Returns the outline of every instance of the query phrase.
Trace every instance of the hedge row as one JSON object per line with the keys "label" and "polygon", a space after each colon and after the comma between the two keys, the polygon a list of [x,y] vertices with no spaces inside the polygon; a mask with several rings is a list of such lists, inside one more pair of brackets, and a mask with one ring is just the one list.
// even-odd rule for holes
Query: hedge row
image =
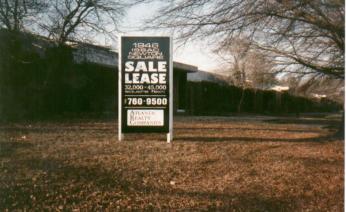
{"label": "hedge row", "polygon": [[277,114],[297,113],[306,112],[330,112],[342,109],[341,106],[328,100],[317,101],[301,97],[291,95],[287,92],[279,92],[266,90],[244,89],[238,87],[227,85],[222,85],[210,82],[188,82],[188,89],[189,94],[188,105],[188,110],[190,114],[199,115],[213,115],[235,113],[237,112],[246,113]]}
{"label": "hedge row", "polygon": [[27,119],[42,119],[62,116],[67,114],[81,114],[102,113],[105,111],[115,111],[116,99],[116,72],[96,65],[88,64],[73,64],[72,48],[66,47],[51,47],[44,49],[43,56],[38,52],[28,48],[28,43],[19,36],[5,33],[0,33],[0,39],[8,42],[0,42],[0,85],[0,120]]}

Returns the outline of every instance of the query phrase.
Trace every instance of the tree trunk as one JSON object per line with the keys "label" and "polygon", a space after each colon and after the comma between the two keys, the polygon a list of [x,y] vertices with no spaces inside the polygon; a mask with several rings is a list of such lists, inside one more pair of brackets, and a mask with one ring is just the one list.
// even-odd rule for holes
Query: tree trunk
{"label": "tree trunk", "polygon": [[343,139],[344,141],[345,127],[345,111],[343,108],[342,115],[342,119],[339,121],[341,121],[338,127],[338,129],[335,135],[335,136]]}
{"label": "tree trunk", "polygon": [[241,111],[241,108],[243,103],[244,97],[245,89],[246,88],[242,87],[242,92],[241,97],[238,104],[238,113],[242,112]]}

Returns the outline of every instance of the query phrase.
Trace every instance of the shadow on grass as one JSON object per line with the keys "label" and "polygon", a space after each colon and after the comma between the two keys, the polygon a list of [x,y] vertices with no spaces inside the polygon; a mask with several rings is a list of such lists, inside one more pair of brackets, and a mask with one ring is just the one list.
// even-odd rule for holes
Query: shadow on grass
{"label": "shadow on grass", "polygon": [[[49,128],[35,127],[28,128],[22,127],[0,127],[0,131],[6,132],[10,132],[33,133],[43,133],[41,134],[50,133],[59,133],[74,132],[78,133],[91,132],[106,134],[115,134],[116,129],[112,127],[99,128],[95,127],[91,128],[86,127],[74,128],[59,127],[53,128],[54,127]],[[302,133],[321,132],[317,129],[288,129],[266,128],[250,128],[228,127],[222,127],[218,128],[214,127],[215,128],[205,127],[175,127],[174,130],[179,130],[180,132],[200,130],[207,131],[263,131],[265,132],[268,131],[283,132]]]}
{"label": "shadow on grass", "polygon": [[297,162],[302,164],[307,168],[315,168],[315,170],[320,170],[322,166],[325,166],[329,168],[332,167],[344,167],[344,157],[342,153],[342,156],[334,155],[335,157],[324,157],[304,156],[290,156],[280,157],[279,160],[288,161],[292,162],[293,163]]}
{"label": "shadow on grass", "polygon": [[33,144],[25,142],[11,141],[6,141],[4,142],[0,142],[0,157],[9,157],[13,155],[18,149],[27,148],[25,149],[32,147],[33,145]]}
{"label": "shadow on grass", "polygon": [[264,120],[262,121],[265,122],[275,124],[296,124],[311,125],[315,125],[334,126],[338,126],[341,122],[341,120],[337,120],[333,119],[334,120],[328,119],[322,119],[324,118],[319,119],[313,118],[309,119],[299,118],[274,118],[276,119]]}
{"label": "shadow on grass", "polygon": [[[103,209],[120,199],[129,198],[129,205],[143,204],[144,208],[149,209],[155,209],[144,202],[138,202],[138,198],[150,199],[150,201],[160,201],[158,203],[162,209],[176,209],[183,204],[182,200],[203,201],[202,205],[187,209],[230,210],[251,211],[255,210],[264,211],[289,211],[294,210],[297,197],[289,197],[282,199],[275,197],[267,197],[261,196],[261,192],[255,193],[238,193],[234,191],[223,193],[217,192],[195,191],[188,191],[167,185],[153,186],[143,185],[143,176],[147,175],[138,171],[128,170],[114,170],[110,171],[104,170],[99,167],[74,166],[63,161],[50,158],[33,158],[21,162],[20,166],[35,173],[44,173],[33,182],[29,180],[15,183],[8,183],[7,186],[1,186],[0,195],[0,209],[10,209],[10,210],[23,208],[39,210],[44,208],[49,209],[56,208],[60,205],[64,205],[64,209],[69,210],[74,208],[80,204],[88,204],[88,209],[95,210]],[[177,208],[171,204],[176,201]],[[216,202],[222,203],[217,206]],[[92,195],[97,193],[98,197]],[[160,200],[156,200],[159,195]]]}
{"label": "shadow on grass", "polygon": [[70,132],[76,132],[93,131],[99,133],[114,133],[115,126],[114,128],[112,127],[96,128],[84,127],[74,128],[61,126],[59,127],[32,127],[28,128],[22,127],[0,127],[0,133],[1,131],[6,132],[12,132],[31,133],[51,133]]}
{"label": "shadow on grass", "polygon": [[176,136],[175,139],[176,142],[182,141],[187,142],[254,142],[305,142],[325,142],[334,141],[336,138],[332,136],[324,136],[308,138],[291,138],[293,139],[287,138],[268,138],[248,137],[242,137],[222,136],[221,137],[215,136],[196,136],[192,137],[184,136]]}
{"label": "shadow on grass", "polygon": [[277,124],[293,124],[297,125],[301,124],[305,125],[309,125],[313,126],[314,125],[318,125],[322,126],[323,129],[327,129],[328,131],[332,133],[332,137],[344,140],[344,120],[341,118],[337,119],[319,118],[309,118],[311,119],[303,118],[278,118],[276,119],[264,120],[264,122],[272,123]]}
{"label": "shadow on grass", "polygon": [[292,132],[303,133],[316,132],[320,132],[320,130],[316,129],[289,129],[271,128],[249,128],[229,127],[225,127],[223,126],[219,128],[215,127],[211,128],[212,127],[174,127],[175,130],[188,130],[186,131],[193,130],[206,130],[217,131],[215,130],[222,131],[232,130],[251,131],[266,131],[285,132]]}

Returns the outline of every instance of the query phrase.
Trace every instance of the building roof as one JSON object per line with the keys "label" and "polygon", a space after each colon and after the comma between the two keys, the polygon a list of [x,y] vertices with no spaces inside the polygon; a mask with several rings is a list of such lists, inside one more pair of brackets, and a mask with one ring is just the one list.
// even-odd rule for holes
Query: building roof
{"label": "building roof", "polygon": [[195,82],[200,82],[204,81],[208,82],[212,82],[220,84],[227,84],[226,80],[223,79],[220,75],[213,73],[199,70],[198,72],[188,73],[187,78],[188,81]]}
{"label": "building roof", "polygon": [[[74,61],[78,64],[85,63],[90,63],[100,65],[105,67],[114,68],[118,68],[118,51],[113,50],[109,47],[100,46],[88,43],[79,42],[71,41],[66,44],[71,47],[74,51],[73,52]],[[51,47],[55,47],[55,43],[51,40],[45,37],[27,32],[22,32],[19,37],[22,39],[24,48],[37,52],[41,57],[45,57],[45,50]],[[187,64],[173,61],[173,69],[186,72],[194,72],[198,71],[198,67]],[[9,35],[7,30],[0,29],[0,37]]]}
{"label": "building roof", "polygon": [[[119,58],[118,52],[107,47],[103,47],[90,44],[82,43],[76,43],[72,44],[71,42],[71,46],[76,50],[73,53],[74,59],[76,63],[91,63],[112,68],[117,68],[118,66],[118,56]],[[198,67],[183,63],[173,61],[173,68],[176,69],[186,72],[194,72],[198,71]]]}
{"label": "building roof", "polygon": [[198,71],[198,67],[196,66],[194,66],[187,64],[173,61],[173,68],[174,68],[186,71],[187,72],[196,72]]}

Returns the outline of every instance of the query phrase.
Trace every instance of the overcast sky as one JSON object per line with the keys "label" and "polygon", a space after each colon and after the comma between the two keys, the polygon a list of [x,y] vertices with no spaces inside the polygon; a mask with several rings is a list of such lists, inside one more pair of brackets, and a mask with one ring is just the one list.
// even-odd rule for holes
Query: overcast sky
{"label": "overcast sky", "polygon": [[[177,45],[174,45],[174,51],[173,60],[197,66],[201,70],[207,71],[211,71],[217,67],[218,62],[217,58],[205,44],[201,42],[195,42],[193,43],[189,43],[185,46],[177,49]],[[152,31],[144,32],[138,31],[139,26],[143,26],[144,19],[152,17],[157,11],[159,7],[160,3],[156,2],[145,4],[139,4],[128,10],[127,15],[123,20],[121,30],[127,34],[138,35],[142,34],[165,35],[163,31]],[[175,35],[172,36],[175,38]]]}

